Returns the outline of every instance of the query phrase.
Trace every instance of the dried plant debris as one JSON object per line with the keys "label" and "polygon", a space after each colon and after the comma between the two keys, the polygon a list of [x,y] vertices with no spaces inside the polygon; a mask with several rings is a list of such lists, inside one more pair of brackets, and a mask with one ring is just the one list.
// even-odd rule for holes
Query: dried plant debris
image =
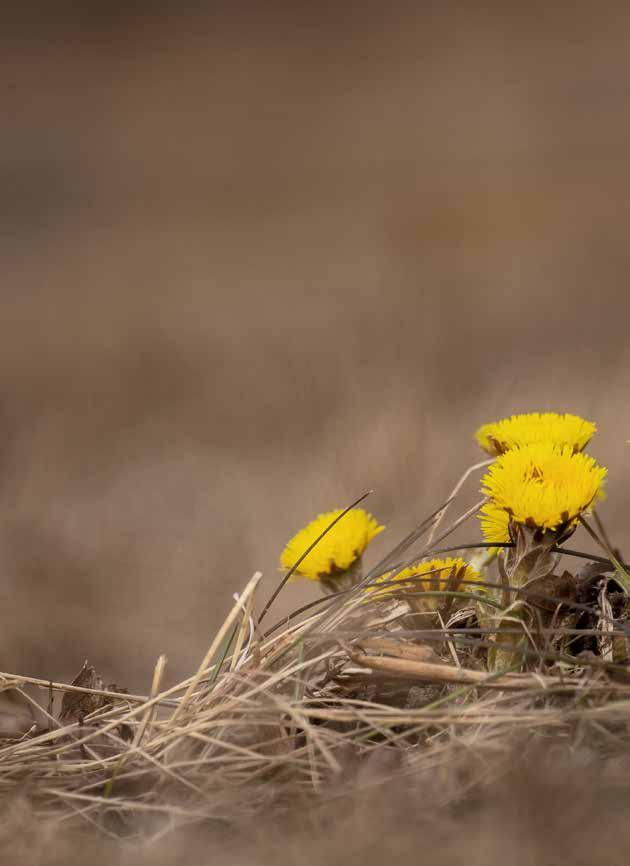
{"label": "dried plant debris", "polygon": [[[0,748],[0,778],[6,786],[28,779],[32,807],[38,814],[144,843],[164,832],[164,817],[174,826],[217,821],[233,828],[270,807],[282,811],[306,802],[314,803],[329,785],[337,785],[349,748],[357,765],[371,767],[375,750],[385,747],[393,752],[394,773],[410,778],[429,767],[458,760],[461,745],[473,731],[477,748],[484,751],[485,772],[501,775],[503,746],[517,735],[559,738],[565,743],[592,735],[606,753],[616,749],[630,686],[615,676],[614,643],[626,635],[617,622],[603,628],[612,609],[593,585],[591,601],[578,603],[578,616],[588,612],[595,639],[593,651],[569,644],[575,629],[573,602],[563,602],[555,621],[550,610],[515,601],[512,613],[493,606],[493,620],[477,616],[475,607],[460,608],[444,623],[435,607],[417,631],[406,627],[412,612],[405,597],[377,599],[359,589],[329,601],[323,608],[295,614],[264,636],[245,615],[258,582],[248,584],[227,620],[229,629],[240,622],[249,633],[235,657],[221,649],[182,683],[149,696],[123,695],[115,701],[92,666],[86,662],[70,687],[86,692],[65,692],[59,719],[62,727],[16,739]],[[490,658],[500,636],[501,650],[515,662],[513,671],[493,665]],[[452,789],[446,802],[457,803],[457,789]]]}
{"label": "dried plant debris", "polygon": [[[324,514],[295,536],[282,554],[287,576],[267,602],[259,598],[260,573],[248,581],[202,659],[183,681],[167,688],[161,683],[165,660],[160,656],[148,695],[129,694],[105,681],[86,660],[71,685],[0,673],[7,695],[15,694],[48,720],[45,725],[25,725],[0,743],[0,791],[19,790],[35,817],[142,844],[162,839],[167,831],[198,825],[238,829],[272,809],[281,816],[324,805],[350,784],[376,785],[393,775],[412,787],[420,778],[449,777],[423,805],[424,819],[439,821],[468,795],[509,771],[513,742],[554,744],[578,752],[585,744],[606,763],[627,755],[630,739],[630,577],[619,551],[612,547],[593,508],[601,498],[605,471],[583,452],[595,425],[547,413],[504,425],[481,444],[497,457],[482,483],[486,498],[444,527],[441,523],[466,478],[490,461],[467,468],[450,499],[391,549],[371,571],[363,561],[370,543],[383,528],[372,515],[339,509]],[[296,574],[319,584],[325,594],[264,631],[262,623],[287,578]],[[457,549],[442,547],[449,534],[480,511],[485,542]],[[582,528],[601,548],[603,556],[568,549],[565,542]],[[58,720],[52,713],[51,693],[63,695]]]}
{"label": "dried plant debris", "polygon": [[[103,680],[96,672],[95,668],[86,659],[79,672],[70,685],[87,691],[70,691],[64,692],[59,716],[59,722],[70,724],[75,721],[82,727],[87,720],[96,724],[98,715],[114,708],[115,700],[111,694],[115,692],[123,696],[127,694],[127,689],[121,688],[115,683],[104,686]],[[133,735],[129,725],[121,724],[117,729],[117,734],[125,740],[130,740]]]}
{"label": "dried plant debris", "polygon": [[[63,697],[61,709],[59,716],[60,721],[77,721],[82,723],[85,718],[103,707],[105,703],[103,696],[92,694],[88,692],[66,692]],[[104,684],[102,678],[98,676],[95,670],[86,660],[70,685],[92,690],[104,691]]]}

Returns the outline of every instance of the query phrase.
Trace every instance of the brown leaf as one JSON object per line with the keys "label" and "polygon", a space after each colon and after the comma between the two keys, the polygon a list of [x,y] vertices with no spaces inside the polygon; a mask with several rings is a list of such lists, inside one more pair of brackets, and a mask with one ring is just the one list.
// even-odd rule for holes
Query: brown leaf
{"label": "brown leaf", "polygon": [[[103,707],[108,700],[101,695],[86,694],[75,692],[66,692],[63,697],[61,709],[59,716],[60,721],[70,722],[75,721],[83,722],[84,717]],[[103,690],[104,686],[101,677],[97,675],[95,670],[86,659],[81,669],[73,681],[71,685],[98,690]]]}
{"label": "brown leaf", "polygon": [[576,572],[576,579],[582,583],[590,583],[594,580],[614,571],[614,567],[608,563],[608,565],[598,562],[592,561],[583,566]]}
{"label": "brown leaf", "polygon": [[537,577],[527,582],[519,593],[528,603],[545,610],[554,611],[561,601],[570,602],[575,601],[577,594],[577,587],[575,578],[566,570],[562,575],[550,574]]}

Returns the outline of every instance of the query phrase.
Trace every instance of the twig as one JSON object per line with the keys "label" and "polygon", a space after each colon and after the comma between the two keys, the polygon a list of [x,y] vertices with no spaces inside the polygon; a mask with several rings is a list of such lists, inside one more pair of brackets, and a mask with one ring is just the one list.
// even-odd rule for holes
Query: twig
{"label": "twig", "polygon": [[[369,655],[358,649],[350,654],[351,660],[360,666],[430,683],[453,683],[500,689],[523,690],[535,688],[571,690],[584,689],[586,684],[582,680],[526,674],[507,674],[493,678],[486,673],[442,664],[418,661],[402,658]],[[630,687],[606,683],[605,691],[619,691],[630,694]]]}

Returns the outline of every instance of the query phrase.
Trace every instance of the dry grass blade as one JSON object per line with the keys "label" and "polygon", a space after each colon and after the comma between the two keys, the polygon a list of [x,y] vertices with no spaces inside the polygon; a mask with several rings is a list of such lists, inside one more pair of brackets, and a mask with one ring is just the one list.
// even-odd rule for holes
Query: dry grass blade
{"label": "dry grass blade", "polygon": [[432,526],[426,544],[431,545],[435,534],[441,523],[451,502],[454,501],[465,483],[471,474],[479,469],[489,466],[493,462],[492,458],[476,463],[470,466],[462,475],[453,489],[447,503],[438,514]]}
{"label": "dry grass blade", "polygon": [[248,583],[239,599],[217,633],[196,673],[191,680],[187,689],[172,716],[173,725],[184,711],[187,705],[202,679],[207,674],[210,663],[217,653],[222,642],[225,638],[236,619],[243,611],[248,599],[255,591],[262,576],[262,572],[256,572]]}
{"label": "dry grass blade", "polygon": [[48,690],[66,693],[84,694],[107,698],[117,701],[124,700],[131,703],[143,704],[147,700],[147,696],[119,692],[103,689],[96,689],[57,682],[12,673],[0,672],[0,682],[6,687],[10,688],[14,685],[32,685],[39,686]]}
{"label": "dry grass blade", "polygon": [[487,500],[487,497],[484,497],[453,522],[435,541],[432,545],[427,545],[423,555],[434,549],[434,547],[450,535],[461,525],[467,520],[479,511]]}
{"label": "dry grass blade", "polygon": [[[153,700],[158,695],[162,681],[167,661],[165,655],[160,655],[155,666],[149,700]],[[155,705],[148,704],[144,713],[133,740],[133,747],[139,747],[143,737],[148,727],[156,709]]]}
{"label": "dry grass blade", "polygon": [[381,575],[394,563],[398,562],[403,554],[418,540],[426,533],[430,530],[434,523],[450,504],[453,498],[449,498],[447,501],[426,518],[413,530],[405,537],[380,561],[366,574],[363,583],[367,583],[372,579]]}

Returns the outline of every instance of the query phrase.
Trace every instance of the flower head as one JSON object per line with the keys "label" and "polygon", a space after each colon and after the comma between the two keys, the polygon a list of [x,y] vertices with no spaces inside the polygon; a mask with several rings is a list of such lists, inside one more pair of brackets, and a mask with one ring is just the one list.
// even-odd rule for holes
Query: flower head
{"label": "flower head", "polygon": [[[495,542],[498,546],[511,540],[509,529],[510,514],[504,508],[497,505],[493,502],[489,500],[481,509],[479,513],[480,522],[483,535],[486,542]],[[492,549],[495,553],[497,552],[493,547]]]}
{"label": "flower head", "polygon": [[[460,558],[448,558],[446,559],[433,559],[419,563],[403,569],[398,573],[389,572],[378,578],[366,591],[373,593],[377,593],[377,597],[385,597],[400,590],[413,592],[424,591],[464,591],[469,588],[471,584],[483,579],[477,571]],[[442,600],[438,595],[424,599],[424,606],[436,609]],[[389,584],[383,587],[378,585],[384,583]]]}
{"label": "flower head", "polygon": [[[582,513],[588,510],[595,499],[602,498],[606,469],[598,465],[592,457],[574,451],[571,446],[559,447],[550,442],[540,442],[508,451],[496,459],[482,480],[482,491],[491,499],[481,510],[482,529],[489,541],[509,540],[508,524],[510,518],[515,522],[548,531],[575,524]],[[500,516],[501,509],[506,513],[507,519]],[[496,537],[503,530],[503,537]]]}
{"label": "flower head", "polygon": [[[354,565],[372,539],[384,529],[372,515],[362,509],[356,508],[350,510],[327,532],[298,566],[296,573],[311,580],[320,580],[346,571]],[[281,567],[290,570],[309,547],[344,510],[340,509],[321,514],[290,539],[281,555]]]}
{"label": "flower head", "polygon": [[575,453],[584,449],[597,429],[595,424],[572,414],[540,413],[531,413],[512,416],[495,423],[485,424],[476,431],[475,436],[481,447],[491,455],[499,455],[514,448],[545,441],[561,447],[569,446]]}

